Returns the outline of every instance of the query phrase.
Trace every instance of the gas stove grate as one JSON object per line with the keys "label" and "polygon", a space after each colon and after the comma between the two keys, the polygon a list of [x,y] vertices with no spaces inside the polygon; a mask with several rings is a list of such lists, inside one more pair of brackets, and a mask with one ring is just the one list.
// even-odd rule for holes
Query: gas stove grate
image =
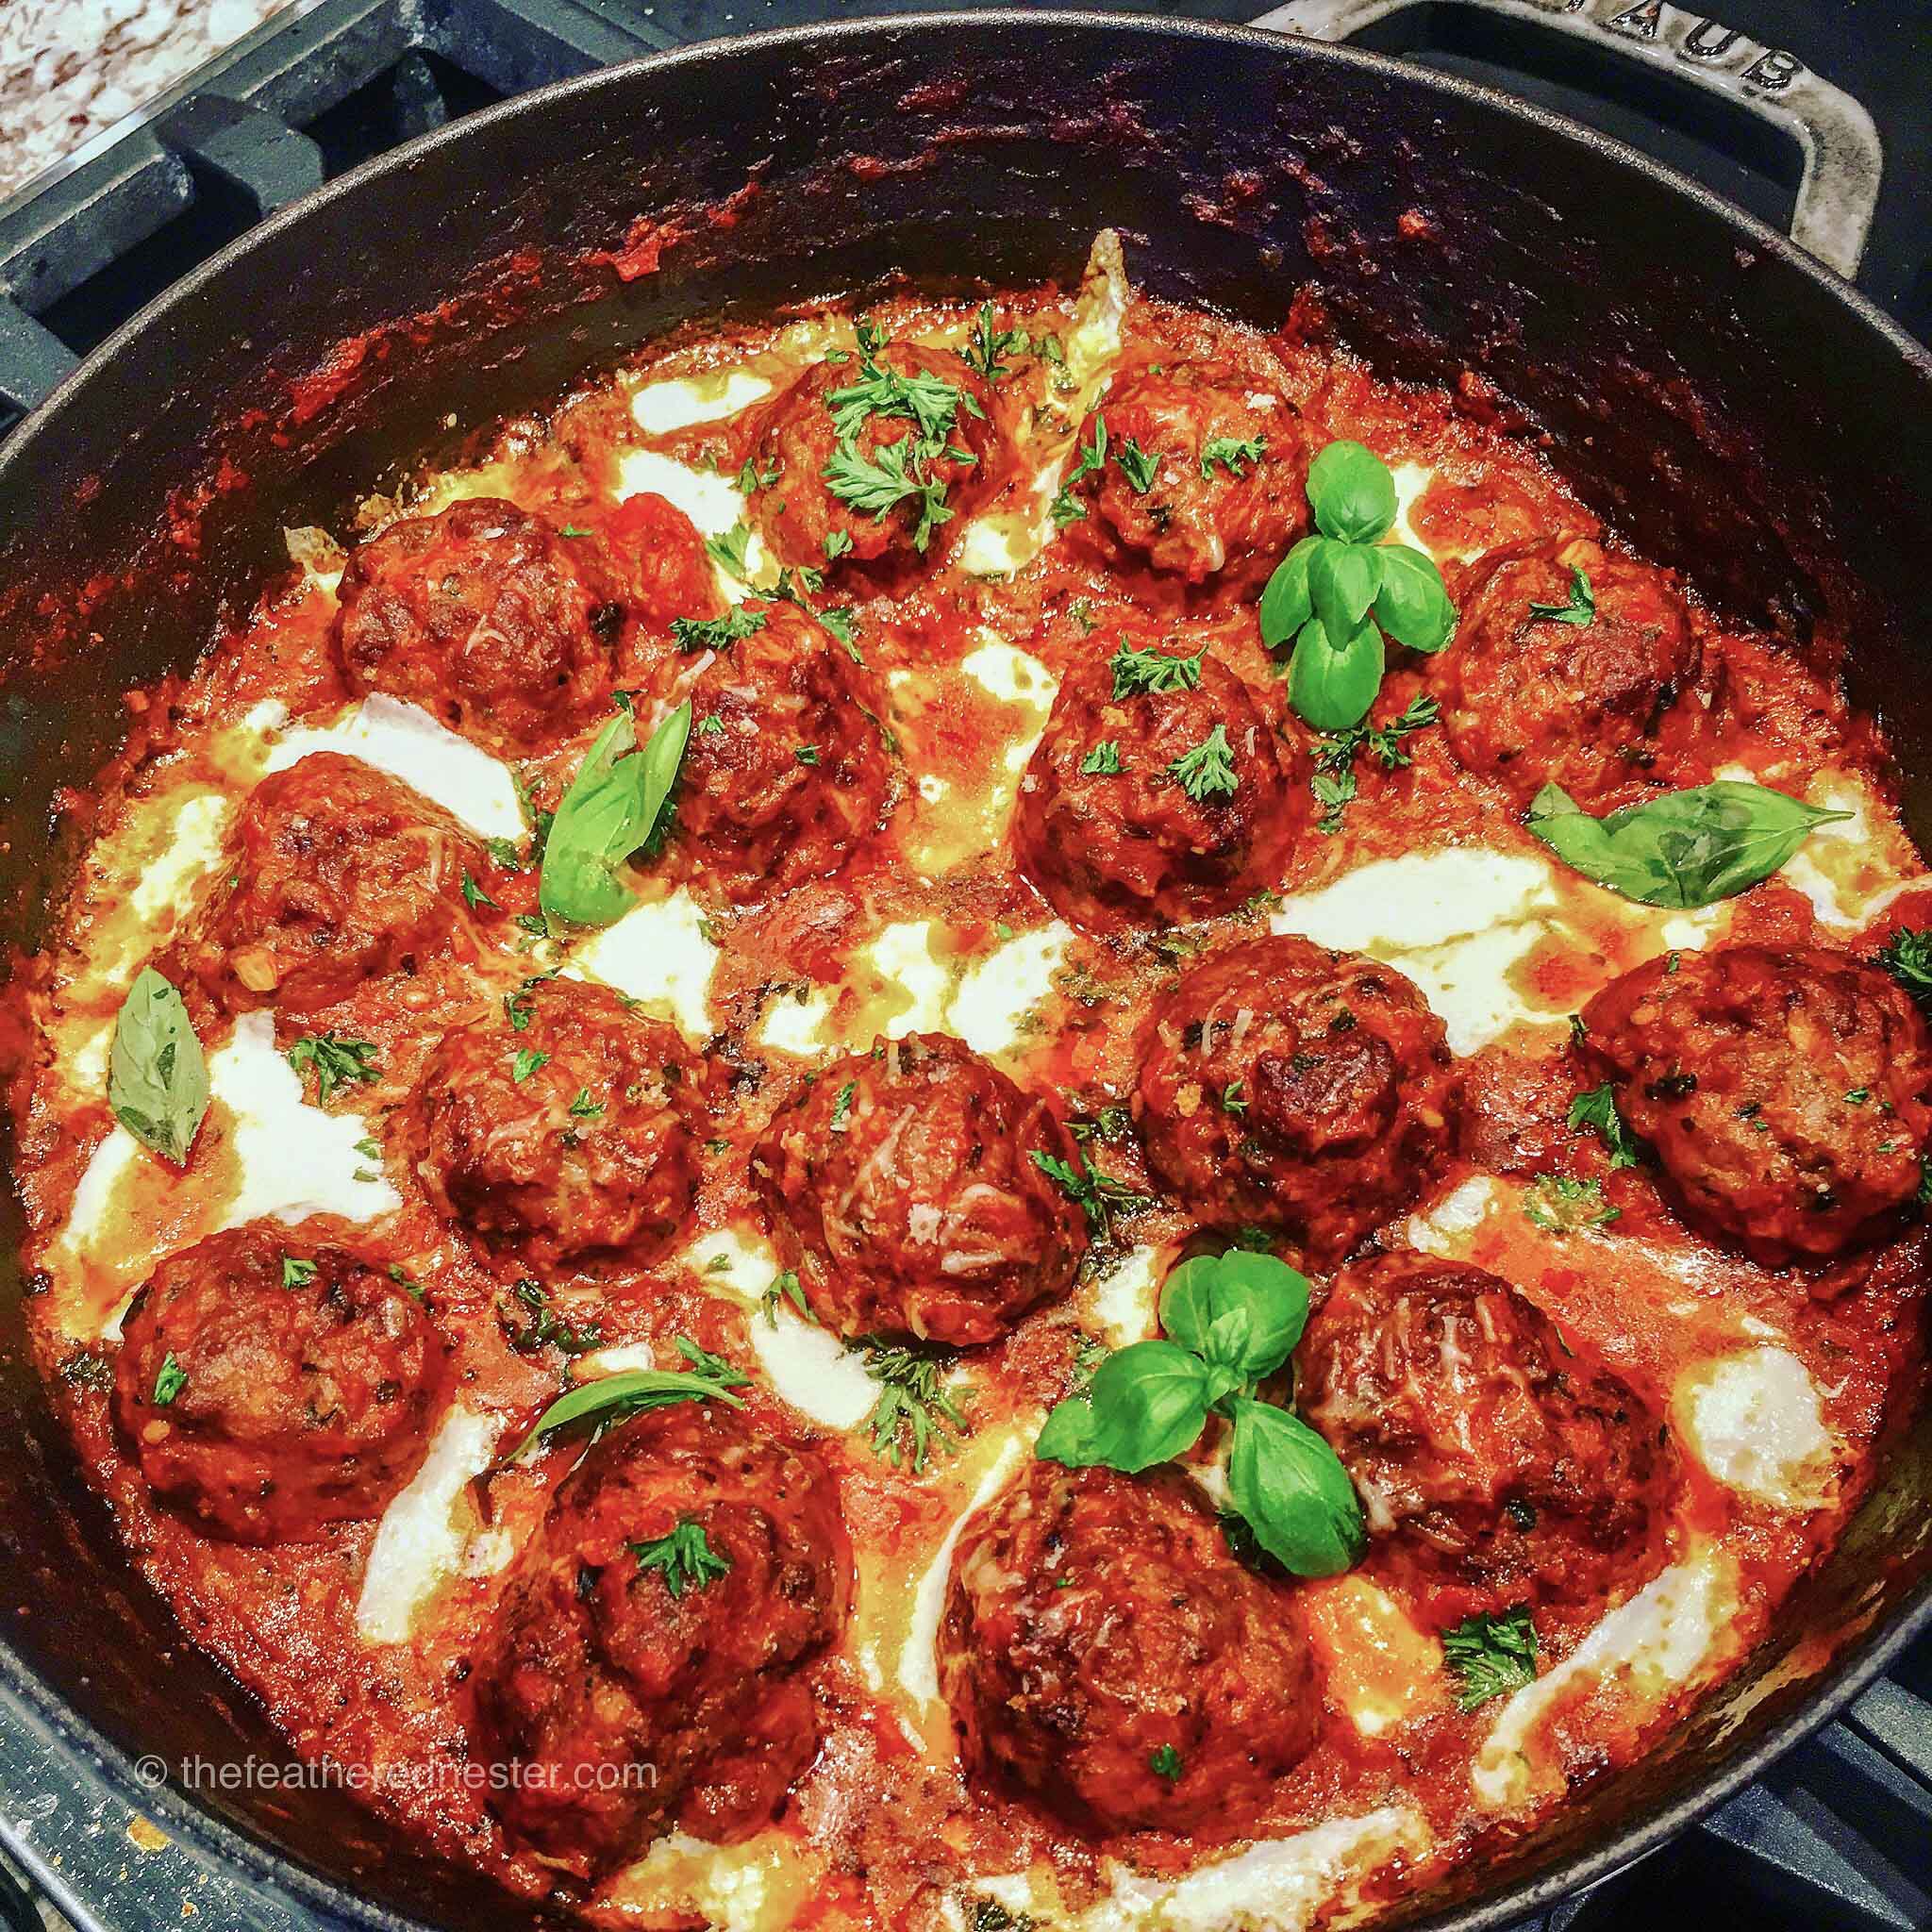
{"label": "gas stove grate", "polygon": [[[809,15],[791,0],[666,0],[663,7],[615,0],[325,0],[297,14],[279,16],[162,100],[138,125],[0,206],[0,433],[51,391],[77,358],[152,297],[260,217],[358,161],[513,92],[686,41]],[[1643,1924],[1750,1923],[1761,1932],[1912,1932],[1932,1926],[1932,1639],[1925,1640],[1836,1721],[1734,1802],[1651,1858],[1518,1928],[1518,1932],[1599,1932]],[[181,1843],[153,1843],[136,1830],[139,1816],[100,1784],[69,1773],[36,1715],[0,1693],[0,1840],[82,1932],[161,1932],[190,1912],[227,1932],[321,1932],[333,1922],[290,1909]],[[41,1910],[0,1865],[0,1927],[42,1932]],[[1202,0],[1163,10],[1144,0],[1133,8],[1245,18],[1258,0]],[[837,12],[890,11],[891,0],[866,0]]]}

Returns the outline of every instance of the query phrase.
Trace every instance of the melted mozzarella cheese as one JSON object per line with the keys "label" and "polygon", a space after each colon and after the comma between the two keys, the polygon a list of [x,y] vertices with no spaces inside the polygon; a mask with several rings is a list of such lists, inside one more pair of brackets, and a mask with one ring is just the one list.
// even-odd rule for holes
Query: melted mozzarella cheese
{"label": "melted mozzarella cheese", "polygon": [[152,922],[189,902],[195,884],[221,862],[225,855],[226,828],[235,809],[230,800],[216,791],[189,796],[177,811],[168,844],[157,859],[144,867],[129,899],[131,908],[152,934]]}
{"label": "melted mozzarella cheese", "polygon": [[1074,935],[1063,922],[1057,922],[1005,941],[962,975],[950,1008],[948,1028],[978,1053],[991,1056],[1016,1050],[1022,1043],[1021,1023],[1051,992],[1052,981]]}
{"label": "melted mozzarella cheese", "polygon": [[829,1043],[822,1031],[837,997],[836,989],[807,987],[773,1000],[762,1014],[756,1038],[759,1044],[808,1058],[826,1050]]}
{"label": "melted mozzarella cheese", "polygon": [[1819,1391],[1802,1362],[1786,1348],[1762,1345],[1695,1365],[1681,1375],[1673,1392],[1672,1414],[1678,1431],[1709,1473],[1726,1486],[1782,1509],[1806,1510],[1825,1506],[1836,1493],[1836,1449],[1824,1417]]}
{"label": "melted mozzarella cheese", "polygon": [[1026,1445],[1019,1434],[1009,1434],[974,1490],[968,1504],[952,1524],[917,1585],[908,1634],[897,1667],[898,1683],[922,1707],[936,1703],[940,1694],[936,1650],[938,1631],[944,1607],[954,1552],[966,1524],[997,1495],[1024,1458]]}
{"label": "melted mozzarella cheese", "polygon": [[905,994],[910,1005],[889,1019],[883,1029],[886,1038],[898,1039],[912,1033],[941,1030],[945,1022],[945,1004],[953,981],[946,968],[934,959],[930,948],[931,924],[924,921],[896,923],[886,927],[867,950],[874,968],[888,984]]}
{"label": "melted mozzarella cheese", "polygon": [[786,1298],[779,1298],[769,1320],[761,1313],[750,1323],[751,1337],[763,1373],[780,1397],[814,1422],[840,1432],[853,1428],[870,1413],[878,1399],[878,1388],[865,1369],[862,1357],[824,1326],[800,1317]]}
{"label": "melted mozzarella cheese", "polygon": [[370,1134],[363,1117],[348,1111],[326,1112],[306,1102],[300,1078],[275,1044],[273,1016],[257,1012],[238,1019],[231,1042],[208,1058],[210,1091],[232,1110],[235,1123],[235,1153],[242,1183],[218,1223],[225,1229],[262,1217],[293,1223],[322,1213],[365,1223],[401,1208],[401,1196],[357,1148]]}
{"label": "melted mozzarella cheese", "polygon": [[982,641],[961,662],[961,669],[995,697],[1008,703],[1023,705],[1043,716],[1050,710],[1058,683],[1051,671],[1039,659],[989,632],[982,632]]}
{"label": "melted mozzarella cheese", "polygon": [[1391,1806],[1359,1817],[1335,1819],[1287,1839],[1266,1840],[1177,1877],[1136,1872],[1109,1858],[1104,1867],[1111,1892],[1071,1922],[1084,1932],[1302,1932],[1321,1907],[1345,1886],[1361,1881],[1398,1854],[1418,1854],[1429,1841],[1426,1822],[1408,1808]]}
{"label": "melted mozzarella cheese", "polygon": [[1147,1338],[1154,1333],[1159,1291],[1165,1274],[1160,1266],[1162,1250],[1143,1244],[1133,1249],[1098,1278],[1091,1291],[1090,1320],[1111,1348],[1121,1348]]}
{"label": "melted mozzarella cheese", "polygon": [[577,945],[562,970],[565,976],[601,980],[659,1017],[671,1018],[690,1041],[702,1044],[713,1032],[707,996],[720,951],[706,935],[704,910],[686,890],[681,888],[664,898],[639,904],[606,929]]}
{"label": "melted mozzarella cheese", "polygon": [[733,415],[772,392],[772,382],[746,370],[733,369],[708,375],[646,382],[633,392],[630,411],[639,427],[648,434],[658,435]]}
{"label": "melted mozzarella cheese", "polygon": [[504,1427],[503,1418],[457,1407],[444,1414],[421,1469],[383,1513],[371,1546],[357,1607],[357,1631],[365,1644],[402,1644],[409,1640],[419,1609],[442,1583],[469,1569],[468,1547],[478,1525],[465,1496],[467,1486],[489,1467]]}
{"label": "melted mozzarella cheese", "polygon": [[507,766],[446,727],[421,708],[373,693],[326,727],[300,726],[284,734],[268,751],[264,771],[277,773],[313,752],[333,751],[356,758],[404,781],[483,836],[521,841],[527,830],[514,778]]}
{"label": "melted mozzarella cheese", "polygon": [[1544,1790],[1562,1789],[1561,1767],[1531,1758],[1530,1733],[1559,1700],[1596,1682],[1617,1681],[1627,1722],[1687,1682],[1712,1653],[1738,1604],[1733,1560],[1712,1547],[1704,1547],[1658,1574],[1638,1593],[1604,1618],[1560,1663],[1507,1698],[1479,1750],[1471,1784],[1483,1803],[1497,1807],[1524,1803]]}
{"label": "melted mozzarella cheese", "polygon": [[1407,1226],[1409,1244],[1424,1252],[1455,1258],[1466,1251],[1470,1239],[1500,1202],[1501,1185],[1491,1176],[1475,1175],[1460,1183],[1442,1197],[1410,1218]]}

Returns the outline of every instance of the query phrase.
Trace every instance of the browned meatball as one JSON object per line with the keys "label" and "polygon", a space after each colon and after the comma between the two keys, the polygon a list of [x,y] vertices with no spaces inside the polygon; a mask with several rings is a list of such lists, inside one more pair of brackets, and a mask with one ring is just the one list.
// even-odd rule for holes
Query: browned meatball
{"label": "browned meatball", "polygon": [[273,1005],[295,1014],[334,1005],[370,979],[416,969],[433,955],[474,953],[476,924],[495,915],[466,904],[461,881],[487,876],[482,848],[449,814],[402,782],[351,757],[318,751],[263,780],[245,804],[229,865],[194,930],[178,945],[185,970],[199,978],[214,1000],[235,1011]]}
{"label": "browned meatball", "polygon": [[1768,1266],[1824,1261],[1883,1233],[1919,1194],[1932,1121],[1923,1097],[1932,1074],[1926,1025],[1908,996],[1880,967],[1836,951],[1745,945],[1669,955],[1634,969],[1599,992],[1585,1009],[1589,1052],[1614,1082],[1617,1107],[1632,1130],[1652,1143],[1688,1217]]}
{"label": "browned meatball", "polygon": [[868,675],[830,633],[791,604],[742,607],[760,627],[720,650],[702,652],[681,690],[692,706],[693,721],[675,797],[680,848],[701,866],[709,882],[734,899],[750,899],[839,871],[856,843],[882,824],[893,793],[893,770],[879,724],[884,701]]}
{"label": "browned meatball", "polygon": [[889,1041],[822,1069],[774,1118],[752,1158],[752,1174],[785,1264],[797,1271],[816,1318],[842,1334],[889,1333],[964,1346],[993,1341],[1031,1307],[1068,1291],[1088,1243],[1082,1214],[1033,1159],[1035,1153],[1076,1164],[1077,1153],[1052,1109],[954,1038],[929,1033]]}
{"label": "browned meatball", "polygon": [[[751,515],[780,563],[828,569],[942,555],[964,522],[999,481],[992,399],[986,384],[954,353],[895,341],[879,351],[872,369],[916,381],[942,416],[951,409],[942,442],[928,456],[914,454],[924,432],[910,415],[875,408],[858,420],[849,445],[863,467],[904,472],[905,493],[883,508],[860,508],[838,493],[826,471],[841,462],[841,414],[857,414],[861,392],[882,392],[860,358],[817,364],[768,406],[752,462],[761,476],[774,476],[752,495]],[[927,518],[928,496],[924,484],[944,492],[937,513]]]}
{"label": "browned meatball", "polygon": [[507,501],[481,498],[462,501],[435,515],[405,518],[355,549],[341,576],[336,639],[346,680],[356,693],[379,691],[417,704],[483,747],[511,757],[541,753],[581,730],[608,709],[613,649],[625,617],[618,581],[594,536],[569,537]]}
{"label": "browned meatball", "polygon": [[1209,583],[1228,597],[1257,591],[1310,521],[1306,487],[1308,465],[1297,414],[1281,396],[1253,387],[1227,365],[1186,359],[1135,372],[1119,379],[1082,428],[1082,448],[1095,446],[1097,423],[1105,421],[1108,449],[1105,462],[1070,486],[1086,518],[1068,526],[1074,541],[1108,562],[1137,561],[1191,588]]}
{"label": "browned meatball", "polygon": [[258,1221],[208,1238],[163,1261],[132,1303],[116,1368],[116,1416],[153,1492],[211,1535],[248,1544],[314,1541],[335,1522],[376,1516],[417,1471],[444,1392],[446,1354],[422,1305],[391,1278],[383,1263],[323,1241],[318,1229]]}
{"label": "browned meatball", "polygon": [[[1498,779],[1525,800],[1551,781],[1585,801],[1641,774],[1654,760],[1664,718],[1697,677],[1701,651],[1683,605],[1662,574],[1641,562],[1607,554],[1591,541],[1578,541],[1507,550],[1484,559],[1462,599],[1456,641],[1439,661],[1444,724],[1457,758],[1469,769]],[[1531,604],[1565,608],[1572,603],[1573,568],[1583,570],[1596,605],[1593,619],[1580,625],[1532,612]]]}
{"label": "browned meatball", "polygon": [[1290,1591],[1267,1581],[1233,1558],[1215,1518],[1185,1477],[1169,1466],[1134,1478],[1104,1468],[1074,1470],[1038,1460],[1015,1486],[967,1524],[954,1556],[949,1602],[939,1641],[940,1672],[970,1771],[1003,1779],[1079,1828],[1106,1835],[1143,1828],[1237,1831],[1264,1807],[1272,1786],[1309,1750],[1322,1709],[1315,1665]]}
{"label": "browned meatball", "polygon": [[[1067,677],[1020,785],[1014,833],[1022,863],[1057,910],[1082,925],[1096,928],[1197,921],[1225,912],[1279,878],[1284,856],[1309,815],[1310,799],[1297,750],[1274,732],[1243,681],[1213,658],[1187,658],[1170,650],[1161,654],[1199,667],[1192,688],[1132,691],[1119,670],[1121,655],[1085,664]],[[1123,651],[1158,649],[1151,639],[1127,635],[1119,640]]]}
{"label": "browned meatball", "polygon": [[509,998],[507,1018],[452,1030],[427,1063],[408,1108],[407,1143],[416,1172],[436,1208],[490,1246],[512,1250],[542,1269],[609,1256],[645,1266],[660,1257],[682,1227],[693,1196],[706,1102],[706,1071],[672,1026],[628,1009],[620,995],[603,987],[555,979],[533,982]]}
{"label": "browned meatball", "polygon": [[1443,1624],[1524,1602],[1585,1602],[1601,1596],[1658,1524],[1670,1466],[1656,1415],[1610,1371],[1579,1358],[1550,1319],[1507,1283],[1473,1266],[1403,1253],[1343,1270],[1310,1322],[1295,1357],[1301,1411],[1337,1451],[1361,1497],[1372,1540],[1371,1564],[1417,1593]]}
{"label": "browned meatball", "polygon": [[1319,1265],[1331,1261],[1422,1191],[1453,1139],[1454,1072],[1442,1026],[1411,981],[1385,965],[1285,935],[1236,945],[1186,974],[1158,1009],[1147,1041],[1135,1103],[1150,1161],[1192,1213],[1211,1225],[1257,1224],[1282,1234]]}
{"label": "browned meatball", "polygon": [[743,1837],[766,1821],[818,1749],[817,1725],[803,1669],[838,1640],[848,1609],[853,1562],[833,1481],[813,1454],[764,1436],[729,1409],[686,1403],[643,1413],[597,1440],[555,1494],[543,1524],[517,1561],[477,1672],[476,1732],[483,1756],[522,1772],[493,1797],[507,1827],[548,1859],[585,1877],[625,1862],[649,1838],[679,1825],[712,1842]]}

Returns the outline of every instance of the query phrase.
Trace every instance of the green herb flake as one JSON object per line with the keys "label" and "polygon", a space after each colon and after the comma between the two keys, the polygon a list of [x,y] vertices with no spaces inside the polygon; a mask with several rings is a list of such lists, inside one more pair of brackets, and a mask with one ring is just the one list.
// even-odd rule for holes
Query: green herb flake
{"label": "green herb flake", "polygon": [[546,1053],[534,1048],[525,1047],[517,1051],[513,1058],[511,1070],[513,1082],[522,1084],[549,1061],[550,1056]]}
{"label": "green herb flake", "polygon": [[301,1037],[291,1046],[285,1057],[300,1076],[307,1068],[315,1071],[318,1104],[326,1106],[340,1086],[350,1083],[373,1084],[381,1077],[375,1042],[342,1036],[330,1029],[319,1034]]}
{"label": "green herb flake", "polygon": [[1524,1200],[1524,1213],[1534,1225],[1546,1232],[1567,1234],[1606,1226],[1619,1218],[1622,1211],[1605,1203],[1600,1183],[1595,1178],[1584,1179],[1550,1174],[1537,1175]]}
{"label": "green herb flake", "polygon": [[674,640],[681,651],[689,654],[704,650],[727,651],[733,643],[757,634],[764,629],[768,622],[766,613],[748,609],[740,605],[724,617],[706,620],[684,618],[673,619],[671,628]]}
{"label": "green herb flake", "polygon": [[317,1263],[312,1259],[283,1255],[281,1261],[281,1283],[284,1288],[295,1288],[308,1285],[316,1278]]}
{"label": "green herb flake", "polygon": [[1224,436],[1209,438],[1203,445],[1200,456],[1200,471],[1203,478],[1211,480],[1214,467],[1218,464],[1231,476],[1241,479],[1245,475],[1245,463],[1260,463],[1266,452],[1266,437],[1258,435],[1251,439],[1242,440]]}
{"label": "green herb flake", "polygon": [[1162,1743],[1149,1757],[1149,1768],[1156,1776],[1170,1786],[1176,1784],[1182,1775],[1184,1767],[1182,1756],[1173,1743]]}
{"label": "green herb flake", "polygon": [[1613,1084],[1607,1082],[1598,1088],[1582,1091],[1574,1096],[1567,1112],[1566,1124],[1573,1132],[1594,1131],[1609,1156],[1609,1166],[1614,1170],[1637,1166],[1639,1158],[1639,1144],[1624,1121],[1616,1105]]}
{"label": "green herb flake", "polygon": [[1567,601],[1560,605],[1531,601],[1528,605],[1529,615],[1534,619],[1559,623],[1581,628],[1590,626],[1595,621],[1596,608],[1593,589],[1587,574],[1579,567],[1572,566],[1570,590]]}
{"label": "green herb flake", "polygon": [[1231,797],[1238,789],[1238,778],[1233,765],[1232,751],[1223,725],[1217,723],[1205,740],[1172,761],[1167,769],[1190,797],[1197,802],[1205,802],[1210,797]]}
{"label": "green herb flake", "polygon": [[164,1407],[171,1406],[187,1384],[188,1376],[173,1352],[169,1351],[165,1356],[157,1374],[152,1392],[153,1406]]}
{"label": "green herb flake", "polygon": [[1082,760],[1080,771],[1085,775],[1113,775],[1122,774],[1125,769],[1122,761],[1118,741],[1109,740],[1097,742]]}
{"label": "green herb flake", "polygon": [[1528,1605],[1521,1605],[1500,1614],[1474,1613],[1445,1632],[1441,1639],[1446,1667],[1458,1682],[1457,1705],[1462,1711],[1471,1712],[1496,1697],[1506,1696],[1535,1680],[1539,1645]]}
{"label": "green herb flake", "polygon": [[707,538],[703,545],[708,557],[730,575],[741,581],[749,577],[747,556],[750,533],[748,528],[741,521],[724,533]]}
{"label": "green herb flake", "polygon": [[687,1589],[702,1589],[729,1573],[733,1566],[728,1557],[711,1549],[705,1528],[693,1516],[681,1518],[671,1532],[658,1539],[627,1541],[625,1547],[636,1559],[639,1574],[654,1571],[659,1573],[674,1602],[681,1599]]}
{"label": "green herb flake", "polygon": [[1108,661],[1113,679],[1113,697],[1118,701],[1133,695],[1160,694],[1198,689],[1201,681],[1207,648],[1189,656],[1174,655],[1160,650],[1124,644]]}
{"label": "green herb flake", "polygon": [[915,1474],[923,1473],[932,1453],[955,1451],[970,1430],[968,1421],[955,1397],[941,1384],[941,1374],[956,1359],[950,1351],[884,1343],[869,1337],[863,1341],[865,1371],[881,1389],[877,1403],[859,1426],[869,1432],[872,1453],[902,1468],[908,1463]]}
{"label": "green herb flake", "polygon": [[1113,458],[1138,495],[1146,495],[1157,480],[1161,459],[1157,454],[1143,450],[1131,436],[1117,441],[1112,450]]}

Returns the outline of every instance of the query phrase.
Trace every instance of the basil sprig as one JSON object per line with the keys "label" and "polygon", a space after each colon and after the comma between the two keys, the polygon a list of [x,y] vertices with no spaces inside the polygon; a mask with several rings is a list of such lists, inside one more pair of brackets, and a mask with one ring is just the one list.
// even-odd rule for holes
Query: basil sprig
{"label": "basil sprig", "polygon": [[1737,895],[1784,866],[1816,825],[1851,817],[1847,811],[1824,809],[1753,782],[1722,780],[1701,787],[1679,791],[1596,818],[1585,812],[1558,785],[1544,785],[1528,810],[1527,828],[1570,866],[1604,888],[1641,903],[1674,908],[1696,908]]}
{"label": "basil sprig", "polygon": [[740,1410],[745,1404],[730,1391],[744,1386],[749,1378],[728,1362],[679,1335],[675,1345],[691,1367],[689,1371],[625,1370],[600,1376],[572,1388],[552,1402],[505,1462],[516,1461],[531,1445],[575,1424],[592,1422],[599,1433],[639,1413],[685,1401],[716,1400]]}
{"label": "basil sprig", "polygon": [[118,1016],[108,1059],[108,1101],[116,1120],[151,1150],[177,1166],[184,1165],[209,1102],[209,1082],[203,1051],[177,989],[150,966],[135,978]]}
{"label": "basil sprig", "polygon": [[1326,1575],[1344,1570],[1358,1557],[1366,1542],[1359,1505],[1347,1474],[1325,1441],[1288,1410],[1255,1398],[1254,1388],[1283,1367],[1304,1330],[1309,1307],[1307,1278],[1271,1256],[1233,1249],[1217,1257],[1198,1257],[1173,1272],[1161,1292],[1160,1318],[1169,1339],[1138,1342],[1107,1357],[1082,1396],[1057,1405],[1035,1444],[1037,1456],[1075,1468],[1102,1465],[1133,1474],[1182,1456],[1197,1442],[1211,1412],[1233,1424],[1226,1476],[1233,1507],[1262,1549],[1296,1575]]}
{"label": "basil sprig", "polygon": [[1270,650],[1294,641],[1289,669],[1290,701],[1301,717],[1324,733],[1349,730],[1366,716],[1382,684],[1387,639],[1425,654],[1441,650],[1453,635],[1457,615],[1437,565],[1420,550],[1383,541],[1395,519],[1397,501],[1391,474],[1383,462],[1359,442],[1338,441],[1325,445],[1310,466],[1307,488],[1318,532],[1297,543],[1273,575],[1260,599],[1260,631]]}
{"label": "basil sprig", "polygon": [[635,899],[615,870],[653,835],[676,778],[691,725],[691,706],[687,700],[662,721],[641,752],[636,752],[635,722],[627,709],[620,710],[598,735],[554,817],[545,845],[540,880],[540,908],[548,922],[597,927],[608,925],[629,909]]}

